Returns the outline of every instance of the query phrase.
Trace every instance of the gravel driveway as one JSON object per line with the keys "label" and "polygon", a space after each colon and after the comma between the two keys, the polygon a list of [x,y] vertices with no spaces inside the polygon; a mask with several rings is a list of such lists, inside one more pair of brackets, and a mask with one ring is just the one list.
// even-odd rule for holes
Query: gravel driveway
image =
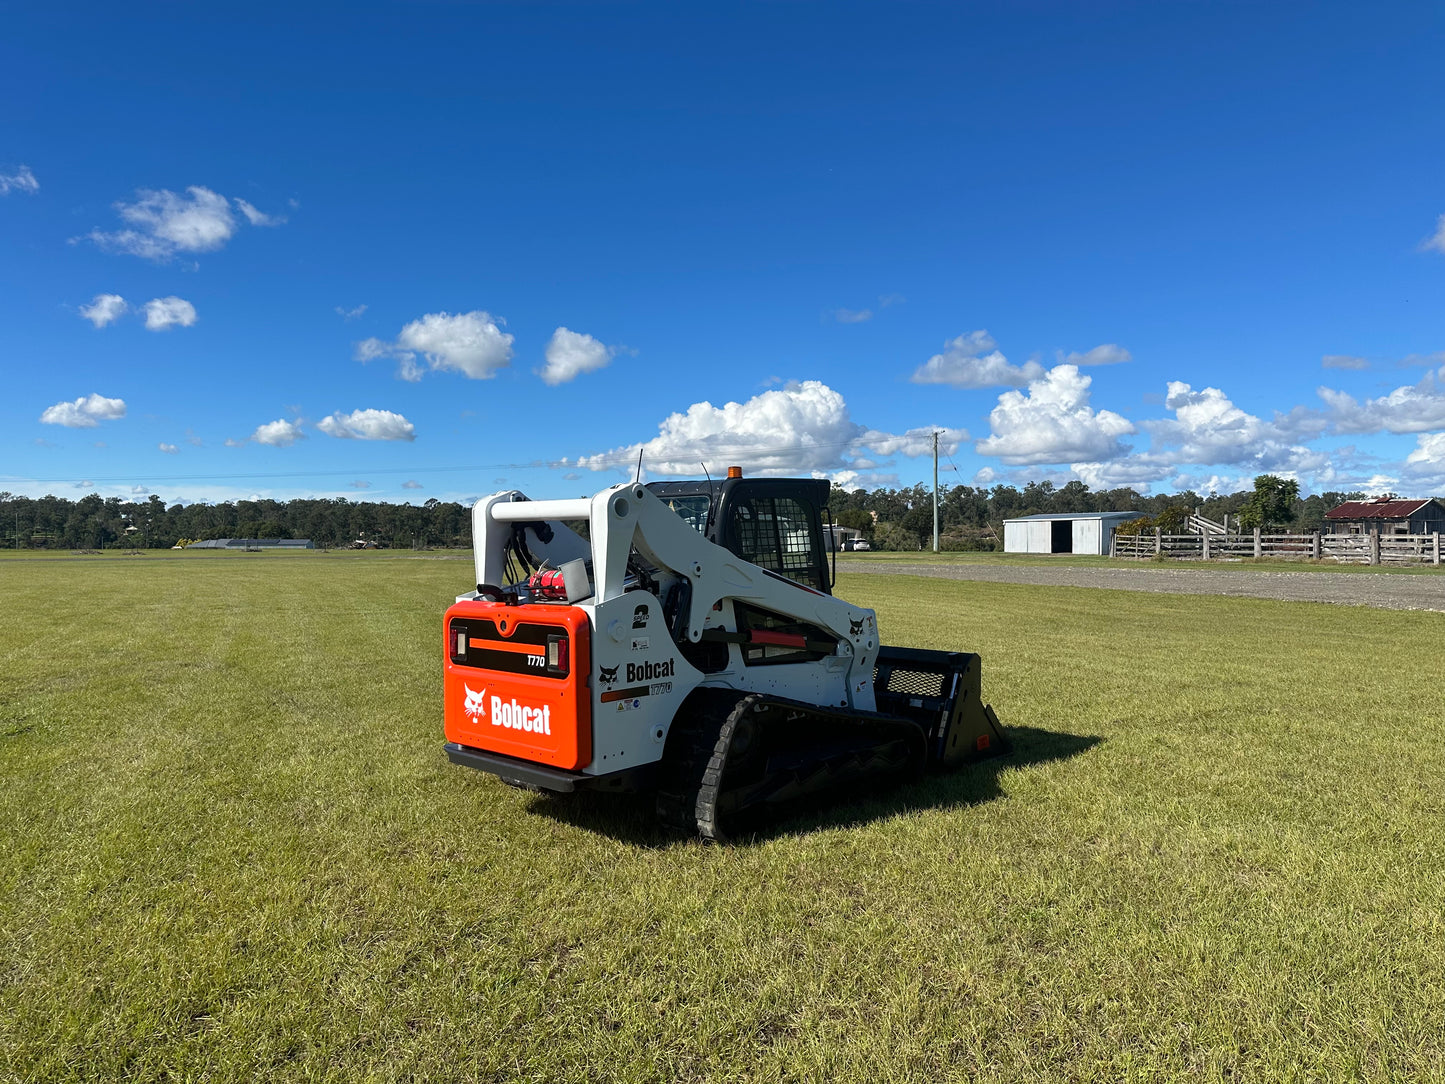
{"label": "gravel driveway", "polygon": [[1092,568],[1072,567],[905,564],[840,560],[840,572],[871,574],[900,574],[1024,585],[1080,587],[1163,593],[1202,594],[1370,606],[1375,608],[1445,611],[1445,576],[1323,572],[1284,572],[1222,569],[1218,570],[1127,567]]}

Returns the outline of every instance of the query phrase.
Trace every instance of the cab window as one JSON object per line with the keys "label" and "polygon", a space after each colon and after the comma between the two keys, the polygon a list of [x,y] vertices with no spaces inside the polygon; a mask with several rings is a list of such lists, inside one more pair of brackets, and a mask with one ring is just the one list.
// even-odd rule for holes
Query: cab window
{"label": "cab window", "polygon": [[700,533],[706,534],[711,499],[705,495],[675,496],[665,498],[668,507],[687,523]]}
{"label": "cab window", "polygon": [[819,590],[826,590],[819,573],[822,566],[820,541],[811,508],[802,502],[786,497],[755,496],[734,504],[732,512],[732,535],[738,555],[753,563]]}

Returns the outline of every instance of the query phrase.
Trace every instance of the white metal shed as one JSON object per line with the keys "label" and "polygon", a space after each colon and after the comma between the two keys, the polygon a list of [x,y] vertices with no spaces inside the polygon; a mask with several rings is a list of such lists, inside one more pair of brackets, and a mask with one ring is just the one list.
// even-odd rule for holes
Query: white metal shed
{"label": "white metal shed", "polygon": [[1010,553],[1073,553],[1106,555],[1110,552],[1114,530],[1121,523],[1144,516],[1142,512],[1045,514],[1004,520],[1004,551]]}

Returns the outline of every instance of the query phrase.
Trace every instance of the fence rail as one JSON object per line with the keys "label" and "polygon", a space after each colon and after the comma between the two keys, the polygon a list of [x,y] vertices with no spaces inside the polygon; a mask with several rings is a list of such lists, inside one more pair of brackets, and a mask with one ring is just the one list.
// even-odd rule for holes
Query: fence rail
{"label": "fence rail", "polygon": [[1191,532],[1223,536],[1229,534],[1227,525],[1228,519],[1227,514],[1223,523],[1214,521],[1200,515],[1196,512],[1187,516],[1186,526]]}
{"label": "fence rail", "polygon": [[1441,533],[1418,535],[1328,535],[1315,532],[1302,534],[1264,533],[1257,529],[1251,534],[1218,534],[1211,531],[1182,534],[1165,534],[1157,527],[1153,532],[1134,535],[1114,534],[1111,557],[1142,559],[1160,557],[1178,560],[1204,560],[1249,557],[1331,560],[1337,562],[1375,565],[1421,563],[1441,565]]}

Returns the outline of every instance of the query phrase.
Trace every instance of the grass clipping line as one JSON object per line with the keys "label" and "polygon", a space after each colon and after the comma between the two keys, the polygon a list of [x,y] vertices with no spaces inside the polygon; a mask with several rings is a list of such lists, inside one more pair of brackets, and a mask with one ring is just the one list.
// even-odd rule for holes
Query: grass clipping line
{"label": "grass clipping line", "polygon": [[1188,596],[1163,596],[845,574],[838,593],[876,609],[887,642],[981,652],[986,695],[1020,739],[1019,757],[830,810],[744,846],[704,848],[656,833],[644,802],[537,798],[447,763],[440,750],[440,617],[458,585],[455,562],[292,558],[91,564],[77,604],[70,562],[41,562],[7,574],[0,618],[0,1044],[0,1079],[428,1078],[438,1080],[787,1080],[1442,1079],[1445,1006],[1445,836],[1437,615]]}

